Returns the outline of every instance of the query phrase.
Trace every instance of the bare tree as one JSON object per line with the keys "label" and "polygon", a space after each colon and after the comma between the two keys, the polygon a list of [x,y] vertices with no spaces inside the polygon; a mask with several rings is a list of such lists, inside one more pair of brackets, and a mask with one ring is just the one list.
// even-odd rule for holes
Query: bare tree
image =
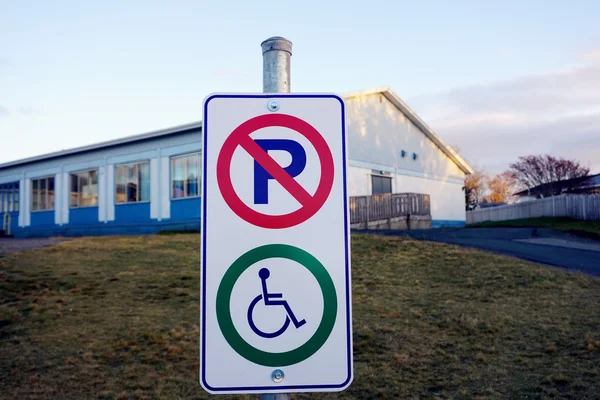
{"label": "bare tree", "polygon": [[580,184],[576,178],[586,177],[589,173],[589,168],[583,166],[577,161],[554,157],[549,155],[529,155],[531,156],[519,157],[519,161],[510,165],[510,169],[515,175],[517,181],[526,189],[536,188],[536,195],[543,197],[547,197],[560,194],[566,190],[576,187]]}

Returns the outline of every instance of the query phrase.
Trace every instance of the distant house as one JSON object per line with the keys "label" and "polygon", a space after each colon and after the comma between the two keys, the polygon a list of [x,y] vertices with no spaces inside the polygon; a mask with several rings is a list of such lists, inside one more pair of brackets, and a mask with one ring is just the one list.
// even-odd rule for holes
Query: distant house
{"label": "distant house", "polygon": [[600,194],[600,174],[595,175],[548,183],[524,190],[514,194],[514,196],[518,196],[518,202],[522,202],[534,200],[544,197],[543,194],[550,191],[557,195],[569,193],[572,194]]}

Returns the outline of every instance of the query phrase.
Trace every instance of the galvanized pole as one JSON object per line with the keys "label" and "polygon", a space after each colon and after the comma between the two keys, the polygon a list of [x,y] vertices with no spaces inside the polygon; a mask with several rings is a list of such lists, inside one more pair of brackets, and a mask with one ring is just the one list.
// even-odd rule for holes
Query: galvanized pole
{"label": "galvanized pole", "polygon": [[292,43],[285,38],[276,36],[268,39],[261,43],[263,58],[263,93],[290,93],[290,63],[292,52]]}
{"label": "galvanized pole", "polygon": [[[263,93],[290,93],[290,64],[292,52],[292,43],[285,38],[276,36],[268,39],[261,43],[263,58]],[[290,394],[284,393],[274,393],[272,394],[261,394],[260,400],[291,400]]]}

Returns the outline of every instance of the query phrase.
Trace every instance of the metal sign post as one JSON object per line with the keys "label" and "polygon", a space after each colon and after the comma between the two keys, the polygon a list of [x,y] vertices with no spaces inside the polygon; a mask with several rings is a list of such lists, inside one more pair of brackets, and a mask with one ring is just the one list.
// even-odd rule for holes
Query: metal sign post
{"label": "metal sign post", "polygon": [[263,400],[290,399],[290,393],[305,392],[341,391],[349,386],[353,377],[348,200],[346,185],[347,166],[344,101],[332,93],[290,94],[290,70],[291,42],[281,37],[275,37],[262,42],[264,68],[262,93],[217,93],[209,95],[204,101],[202,169],[201,240],[200,383],[211,394],[260,394]]}
{"label": "metal sign post", "polygon": [[[292,42],[282,37],[271,37],[261,43],[263,58],[263,93],[290,93],[291,85],[290,79],[291,67]],[[269,393],[260,395],[260,400],[291,400],[291,395],[287,393],[267,394]]]}

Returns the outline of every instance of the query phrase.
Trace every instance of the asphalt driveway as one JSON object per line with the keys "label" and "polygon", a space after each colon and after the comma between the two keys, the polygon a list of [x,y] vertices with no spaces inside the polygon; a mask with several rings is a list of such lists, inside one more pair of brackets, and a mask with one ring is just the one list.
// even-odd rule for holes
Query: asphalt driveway
{"label": "asphalt driveway", "polygon": [[513,256],[535,262],[583,272],[595,276],[600,276],[600,241],[582,238],[563,232],[548,229],[530,228],[465,228],[461,229],[441,229],[402,231],[371,231],[371,233],[400,236],[408,236],[415,239],[434,241],[476,248]]}

